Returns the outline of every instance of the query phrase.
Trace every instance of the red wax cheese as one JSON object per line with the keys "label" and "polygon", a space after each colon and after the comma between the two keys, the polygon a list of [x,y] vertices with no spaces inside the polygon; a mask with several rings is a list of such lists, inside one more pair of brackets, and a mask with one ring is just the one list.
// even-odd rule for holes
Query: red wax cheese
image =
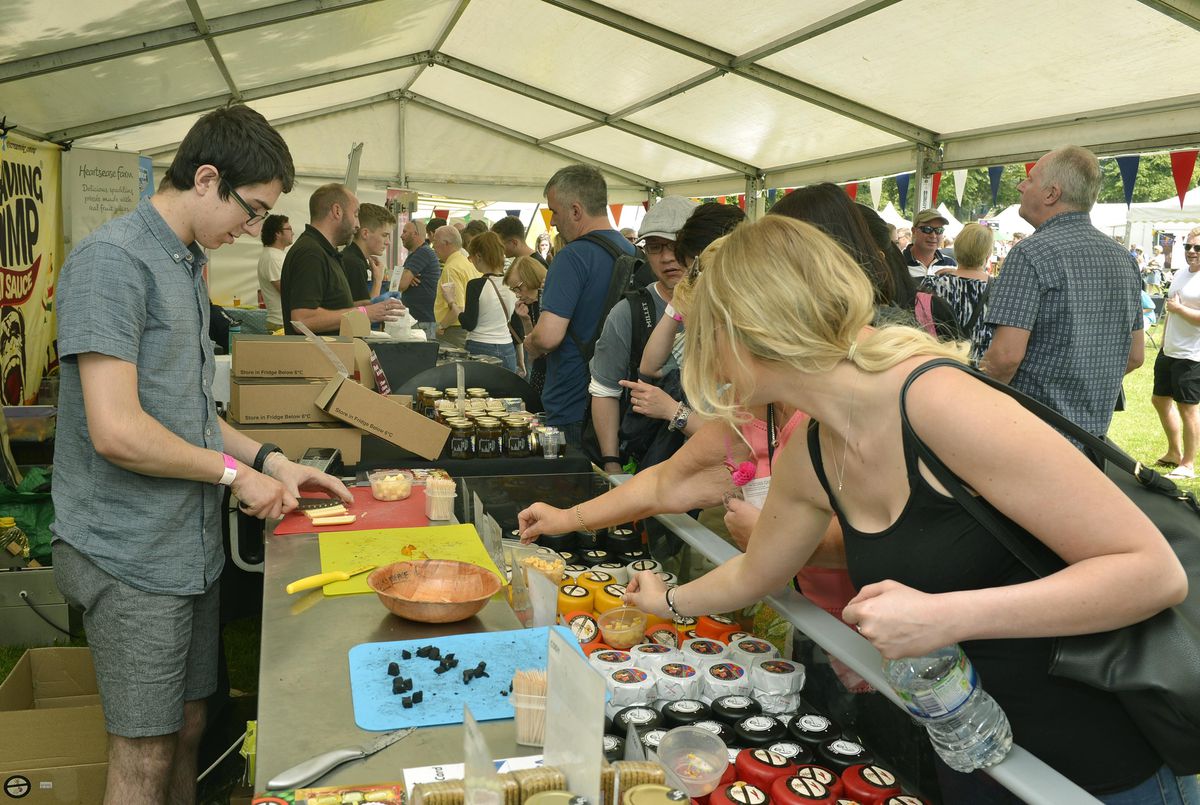
{"label": "red wax cheese", "polygon": [[743,749],[738,753],[735,766],[737,779],[754,785],[768,792],[776,779],[791,776],[798,766],[787,758],[764,749]]}
{"label": "red wax cheese", "polygon": [[778,778],[771,787],[771,795],[774,805],[835,805],[838,796],[826,785],[810,777],[791,776]]}
{"label": "red wax cheese", "polygon": [[709,794],[709,805],[770,805],[771,801],[767,794],[760,788],[742,781],[719,785],[714,791]]}
{"label": "red wax cheese", "polygon": [[792,776],[804,779],[813,780],[825,786],[835,798],[841,795],[844,789],[841,780],[835,772],[823,766],[815,764],[799,764]]}
{"label": "red wax cheese", "polygon": [[877,765],[858,764],[850,766],[841,775],[845,795],[871,802],[891,796],[899,795],[901,791],[896,775],[887,768]]}

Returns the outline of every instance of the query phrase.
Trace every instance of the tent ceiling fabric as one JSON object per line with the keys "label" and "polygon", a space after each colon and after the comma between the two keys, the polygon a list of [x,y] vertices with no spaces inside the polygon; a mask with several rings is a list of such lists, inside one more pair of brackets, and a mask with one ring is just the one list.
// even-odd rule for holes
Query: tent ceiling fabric
{"label": "tent ceiling fabric", "polygon": [[[1171,0],[1009,0],[1004,3],[922,0],[760,0],[744,11],[715,0],[208,0],[57,0],[53,3],[0,3],[0,116],[24,130],[86,145],[144,151],[164,160],[203,110],[242,100],[281,126],[300,168],[314,178],[341,176],[351,144],[365,141],[362,173],[372,181],[455,195],[536,200],[547,175],[573,159],[598,162],[623,202],[644,199],[649,188],[693,195],[745,192],[747,176],[764,176],[769,187],[859,179],[913,170],[922,143],[933,168],[970,167],[1024,159],[1066,142],[1088,145],[1103,153],[1200,145],[1200,101],[1189,79],[1200,71],[1200,20],[1192,4]],[[987,33],[985,47],[947,36],[946,21],[956,30]],[[915,53],[937,56],[923,68]]]}

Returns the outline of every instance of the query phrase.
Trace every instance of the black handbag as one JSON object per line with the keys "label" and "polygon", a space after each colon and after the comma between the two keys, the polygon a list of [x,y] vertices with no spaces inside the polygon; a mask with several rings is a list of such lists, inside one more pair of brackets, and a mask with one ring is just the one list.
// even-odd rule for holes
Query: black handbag
{"label": "black handbag", "polygon": [[1108,632],[1057,638],[1048,673],[1114,693],[1156,751],[1176,775],[1200,774],[1200,506],[1192,493],[1180,491],[1173,482],[1136,461],[1107,440],[1096,437],[1045,404],[952,360],[935,360],[921,366],[907,378],[899,399],[905,436],[912,441],[922,461],[956,500],[1027,568],[1040,578],[1064,568],[1065,563],[1035,538],[967,490],[963,484],[917,436],[907,417],[905,399],[910,384],[927,370],[947,364],[975,375],[979,380],[1017,400],[1025,408],[1056,429],[1080,442],[1109,478],[1160,529],[1183,566],[1190,582],[1188,595],[1182,603],[1135,624]]}

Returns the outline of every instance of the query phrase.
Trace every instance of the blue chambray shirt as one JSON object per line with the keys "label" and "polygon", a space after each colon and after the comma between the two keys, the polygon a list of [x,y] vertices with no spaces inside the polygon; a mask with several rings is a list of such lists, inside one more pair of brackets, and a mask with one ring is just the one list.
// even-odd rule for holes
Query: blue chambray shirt
{"label": "blue chambray shirt", "polygon": [[204,593],[218,578],[224,563],[220,514],[222,488],[212,483],[147,476],[123,469],[98,456],[90,439],[83,402],[77,355],[98,352],[136,365],[141,409],[191,445],[224,451],[212,390],[215,361],[209,335],[209,298],[203,270],[206,260],[198,245],[185,246],[147,199],[131,213],[104,224],[81,241],[63,266],[56,293],[58,350],[61,362],[60,398],[54,461],[53,499],[57,518],[51,531],[91,559],[101,569],[133,587],[150,592],[183,595]]}

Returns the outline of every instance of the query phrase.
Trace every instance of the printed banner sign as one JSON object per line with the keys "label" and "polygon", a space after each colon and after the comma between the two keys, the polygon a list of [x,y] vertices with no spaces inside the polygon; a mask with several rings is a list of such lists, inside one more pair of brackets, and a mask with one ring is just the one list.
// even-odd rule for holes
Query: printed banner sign
{"label": "printed banner sign", "polygon": [[134,210],[142,195],[139,158],[138,154],[113,151],[74,148],[62,155],[63,181],[63,214],[64,244],[68,252],[83,238],[104,223]]}
{"label": "printed banner sign", "polygon": [[60,152],[57,146],[34,143],[10,133],[0,150],[0,383],[0,396],[5,405],[33,404],[36,400],[41,380],[46,371],[57,364],[53,302],[54,290],[64,254],[58,217]]}

